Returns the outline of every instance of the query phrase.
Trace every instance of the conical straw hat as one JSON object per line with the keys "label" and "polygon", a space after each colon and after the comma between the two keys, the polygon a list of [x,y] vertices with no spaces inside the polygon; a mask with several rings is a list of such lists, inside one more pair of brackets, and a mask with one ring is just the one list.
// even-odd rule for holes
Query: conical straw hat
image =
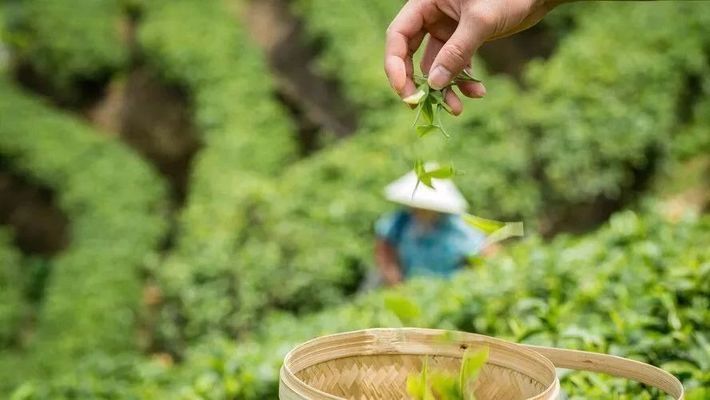
{"label": "conical straw hat", "polygon": [[[459,214],[466,212],[468,207],[468,203],[452,181],[448,179],[432,179],[432,184],[435,189],[430,188],[421,183],[417,186],[418,178],[413,170],[388,185],[385,189],[385,196],[387,200],[397,203],[416,208],[425,209],[444,213]],[[437,167],[433,164],[427,164],[427,169],[430,170]]]}

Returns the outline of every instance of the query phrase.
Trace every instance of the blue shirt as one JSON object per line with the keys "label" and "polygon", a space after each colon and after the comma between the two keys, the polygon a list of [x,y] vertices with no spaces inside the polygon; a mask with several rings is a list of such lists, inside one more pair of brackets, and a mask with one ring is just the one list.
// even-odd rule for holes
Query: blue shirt
{"label": "blue shirt", "polygon": [[417,222],[411,213],[406,211],[399,211],[381,217],[377,222],[375,227],[376,235],[390,244],[396,249],[400,266],[403,270],[404,277],[427,276],[448,277],[464,265],[468,257],[478,254],[485,237],[483,233],[467,225],[459,216],[448,214],[443,214],[433,227],[424,230]]}

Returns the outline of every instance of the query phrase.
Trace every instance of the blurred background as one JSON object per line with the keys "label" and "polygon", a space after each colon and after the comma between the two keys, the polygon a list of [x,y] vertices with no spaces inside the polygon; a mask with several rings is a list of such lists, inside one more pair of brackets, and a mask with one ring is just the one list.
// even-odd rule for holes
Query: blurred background
{"label": "blurred background", "polygon": [[[474,74],[487,85],[487,98],[466,103],[464,115],[444,121],[453,137],[418,139],[411,126],[415,115],[392,94],[381,69],[385,28],[402,3],[394,0],[3,0],[0,4],[3,25],[0,46],[0,397],[14,399],[274,399],[282,356],[295,344],[320,334],[376,326],[416,326],[466,330],[523,342],[600,351],[642,360],[667,369],[683,380],[690,399],[710,399],[710,219],[707,208],[710,165],[710,3],[677,1],[654,3],[576,3],[559,7],[541,24],[521,34],[485,45],[474,63]],[[527,237],[505,243],[499,253],[448,281],[411,281],[397,288],[357,294],[360,281],[372,268],[373,222],[393,207],[381,198],[384,185],[409,170],[415,157],[451,161],[464,173],[455,179],[477,216],[526,222]],[[563,386],[571,398],[663,398],[639,385],[594,374],[564,373]]]}

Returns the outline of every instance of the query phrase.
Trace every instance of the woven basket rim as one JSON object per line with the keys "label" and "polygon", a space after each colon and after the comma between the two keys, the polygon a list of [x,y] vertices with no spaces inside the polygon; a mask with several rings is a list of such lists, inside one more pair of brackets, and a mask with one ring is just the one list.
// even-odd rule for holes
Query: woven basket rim
{"label": "woven basket rim", "polygon": [[[371,328],[361,330],[332,334],[313,338],[293,348],[286,356],[280,372],[282,382],[286,388],[304,398],[313,398],[342,400],[342,398],[322,391],[307,384],[296,376],[300,371],[322,362],[357,356],[380,355],[427,355],[460,358],[466,347],[460,348],[458,344],[484,344],[495,348],[503,355],[514,354],[516,358],[522,358],[537,365],[542,371],[532,371],[516,369],[514,363],[501,363],[497,362],[492,364],[521,373],[545,387],[544,391],[525,400],[547,399],[554,398],[559,392],[559,383],[554,366],[550,360],[535,351],[505,340],[473,333],[449,330],[422,328]],[[439,344],[431,343],[431,339],[442,338]],[[422,341],[418,346],[416,338]],[[541,381],[540,376],[545,376]]]}

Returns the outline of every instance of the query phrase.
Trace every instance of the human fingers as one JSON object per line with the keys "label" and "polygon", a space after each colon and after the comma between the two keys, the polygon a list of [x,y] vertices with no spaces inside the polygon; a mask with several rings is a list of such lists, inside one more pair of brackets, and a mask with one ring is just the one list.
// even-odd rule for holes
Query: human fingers
{"label": "human fingers", "polygon": [[423,30],[424,19],[421,12],[421,7],[417,1],[411,1],[406,3],[387,29],[385,51],[385,71],[391,86],[400,96],[407,96],[415,91],[414,83],[408,70],[411,70],[411,57],[421,43],[424,35]]}
{"label": "human fingers", "polygon": [[420,68],[423,73],[428,75],[432,64],[436,56],[444,45],[444,41],[441,40],[433,36],[428,36],[427,42],[422,58],[420,62]]}
{"label": "human fingers", "polygon": [[460,99],[453,89],[449,88],[445,89],[444,100],[449,105],[452,114],[456,116],[460,115],[463,110],[463,105]]}
{"label": "human fingers", "polygon": [[475,51],[485,40],[492,29],[493,25],[492,19],[484,14],[471,11],[465,11],[462,16],[456,29],[452,35],[443,45],[433,61],[431,70],[429,74],[429,85],[436,89],[442,88],[450,83],[452,79],[468,65]]}
{"label": "human fingers", "polygon": [[466,81],[457,83],[458,88],[464,96],[471,98],[481,98],[485,96],[486,92],[486,88],[482,83],[478,82],[472,82]]}

